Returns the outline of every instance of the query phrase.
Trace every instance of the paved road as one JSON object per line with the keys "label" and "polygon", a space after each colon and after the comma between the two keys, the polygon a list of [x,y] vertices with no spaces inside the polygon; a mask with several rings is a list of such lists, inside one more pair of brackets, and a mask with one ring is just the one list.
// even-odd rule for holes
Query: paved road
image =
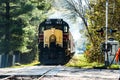
{"label": "paved road", "polygon": [[[35,75],[41,75],[45,73],[46,71],[50,70],[48,73],[46,75],[43,80],[118,80],[120,73],[119,75],[119,70],[115,70],[99,69],[82,69],[73,67],[57,66],[58,67],[52,66],[31,66],[31,67],[15,68],[1,68],[0,71],[0,76],[7,75],[19,75],[17,76],[22,75],[22,76]],[[53,69],[51,70],[49,69]]]}

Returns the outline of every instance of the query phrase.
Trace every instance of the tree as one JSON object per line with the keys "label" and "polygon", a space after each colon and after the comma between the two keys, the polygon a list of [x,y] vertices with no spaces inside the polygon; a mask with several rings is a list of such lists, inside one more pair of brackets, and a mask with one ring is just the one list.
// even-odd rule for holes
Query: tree
{"label": "tree", "polygon": [[[88,50],[89,52],[89,57],[90,61],[94,61],[99,59],[98,58],[101,52],[100,51],[100,44],[105,41],[105,8],[106,10],[105,6],[106,0],[91,0],[90,5],[91,6],[91,10],[87,15],[90,28],[90,32],[93,37],[94,41],[93,42],[95,43],[94,47],[90,47],[92,48]],[[109,9],[108,16],[108,38],[112,38],[111,37],[120,42],[120,38],[119,34],[120,36],[119,29],[120,31],[119,20],[117,19],[120,19],[119,12],[120,14],[120,8],[119,10],[120,4],[120,0],[109,0],[109,7],[108,11]],[[103,36],[102,36],[96,31],[99,30],[102,29],[104,30]],[[112,36],[110,32],[111,29],[116,30],[117,30],[117,32],[112,34]]]}
{"label": "tree", "polygon": [[19,48],[22,42],[22,39],[20,39],[22,36],[23,32],[22,27],[26,27],[22,25],[25,25],[21,22],[23,21],[17,16],[19,16],[28,12],[32,10],[33,8],[30,4],[26,3],[27,4],[22,4],[26,2],[18,0],[11,1],[13,0],[1,0],[0,4],[4,6],[1,6],[1,9],[0,13],[1,11],[1,16],[2,16],[4,17],[0,17],[4,20],[0,23],[4,23],[2,25],[4,29],[3,35],[0,35],[3,37],[4,35],[4,39],[0,42],[2,43],[2,48],[1,48],[5,54],[9,54],[10,51],[14,51],[14,50],[18,49],[18,46]]}
{"label": "tree", "polygon": [[[46,2],[49,0],[45,1],[47,0],[31,0],[31,4],[34,5],[34,9],[29,13],[28,14],[24,14],[22,17],[21,15],[22,19],[26,19],[23,21],[27,23],[26,27],[23,28],[23,29],[25,32],[23,37],[24,47],[21,47],[21,48],[23,52],[23,53],[27,53],[29,54],[23,54],[24,60],[22,57],[23,61],[28,62],[30,62],[36,59],[36,56],[38,56],[37,52],[38,53],[37,47],[38,43],[38,27],[41,21],[42,22],[46,17],[45,13],[48,11],[51,6],[50,3]],[[30,59],[24,59],[27,57],[24,56],[26,56]]]}
{"label": "tree", "polygon": [[[31,53],[35,55],[37,52],[37,31],[36,33],[38,25],[45,17],[44,12],[44,10],[50,9],[50,5],[44,0],[0,0],[0,32],[0,51],[1,53],[10,54],[15,52],[18,51],[21,53]],[[41,2],[45,4],[40,4]]]}

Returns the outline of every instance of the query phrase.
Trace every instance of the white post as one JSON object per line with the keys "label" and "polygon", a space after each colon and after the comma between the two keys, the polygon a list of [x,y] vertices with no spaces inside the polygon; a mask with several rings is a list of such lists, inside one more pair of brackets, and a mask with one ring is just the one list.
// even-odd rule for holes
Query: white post
{"label": "white post", "polygon": [[15,63],[15,55],[13,55],[13,58],[12,65],[16,64]]}
{"label": "white post", "polygon": [[[108,0],[106,0],[106,14],[105,12],[106,18],[106,37],[105,44],[106,44],[105,48],[107,49],[107,44],[108,38],[107,33],[108,35],[107,31],[108,33]],[[108,64],[108,53],[109,52],[105,51],[105,66],[109,65]]]}
{"label": "white post", "polygon": [[0,67],[1,67],[2,55],[0,55]]}

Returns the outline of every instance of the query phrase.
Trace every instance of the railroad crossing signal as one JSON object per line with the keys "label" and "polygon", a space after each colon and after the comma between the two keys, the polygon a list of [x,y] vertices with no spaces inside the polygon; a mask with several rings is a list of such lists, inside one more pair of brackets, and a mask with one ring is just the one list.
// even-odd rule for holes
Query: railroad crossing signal
{"label": "railroad crossing signal", "polygon": [[107,43],[107,48],[106,50],[106,46],[105,42],[101,44],[101,49],[103,52],[107,52],[111,50],[112,49],[112,45],[109,43]]}
{"label": "railroad crossing signal", "polygon": [[[102,35],[102,38],[105,32],[105,28],[100,28],[99,30],[95,30],[99,33],[100,33],[101,37]],[[118,31],[114,29],[109,28],[111,29],[108,29],[108,31],[111,35],[116,32]]]}

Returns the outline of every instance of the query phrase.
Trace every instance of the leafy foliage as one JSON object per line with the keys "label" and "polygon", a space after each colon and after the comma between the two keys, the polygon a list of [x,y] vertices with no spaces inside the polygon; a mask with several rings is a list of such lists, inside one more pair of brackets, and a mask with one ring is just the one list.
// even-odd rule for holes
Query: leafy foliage
{"label": "leafy foliage", "polygon": [[[39,23],[46,17],[44,14],[46,9],[47,11],[50,7],[50,4],[48,3],[44,0],[0,0],[0,32],[0,54],[3,53],[9,54],[13,54],[15,51],[19,51],[21,53],[30,53],[34,56],[32,56],[27,60],[31,59],[31,60],[35,59],[37,51],[37,31]],[[40,7],[42,8],[38,8],[38,6]],[[33,59],[30,58],[32,57]],[[42,4],[43,3],[45,4]]]}
{"label": "leafy foliage", "polygon": [[[101,0],[95,1],[97,0],[91,0],[92,2],[90,3],[91,9],[92,10],[87,12],[89,13],[86,15],[88,18],[89,25],[90,31],[91,34],[94,39],[93,38],[94,42],[94,45],[91,46],[86,52],[86,53],[88,56],[89,61],[100,61],[100,58],[97,57],[99,57],[101,52],[100,49],[100,44],[105,41],[105,32],[106,34],[105,29],[104,32],[103,36],[102,34],[101,36],[97,31],[98,29],[99,31],[102,27],[103,29],[105,28],[105,8],[106,10],[105,6],[106,0]],[[120,29],[120,24],[119,22],[120,16],[119,12],[120,14],[120,8],[119,10],[120,4],[120,0],[109,0],[109,7],[108,11],[109,9],[108,16],[108,38],[112,38],[111,37],[120,42],[120,31],[119,33]],[[118,31],[117,32],[112,34],[111,35],[109,31],[110,29],[114,29]]]}

